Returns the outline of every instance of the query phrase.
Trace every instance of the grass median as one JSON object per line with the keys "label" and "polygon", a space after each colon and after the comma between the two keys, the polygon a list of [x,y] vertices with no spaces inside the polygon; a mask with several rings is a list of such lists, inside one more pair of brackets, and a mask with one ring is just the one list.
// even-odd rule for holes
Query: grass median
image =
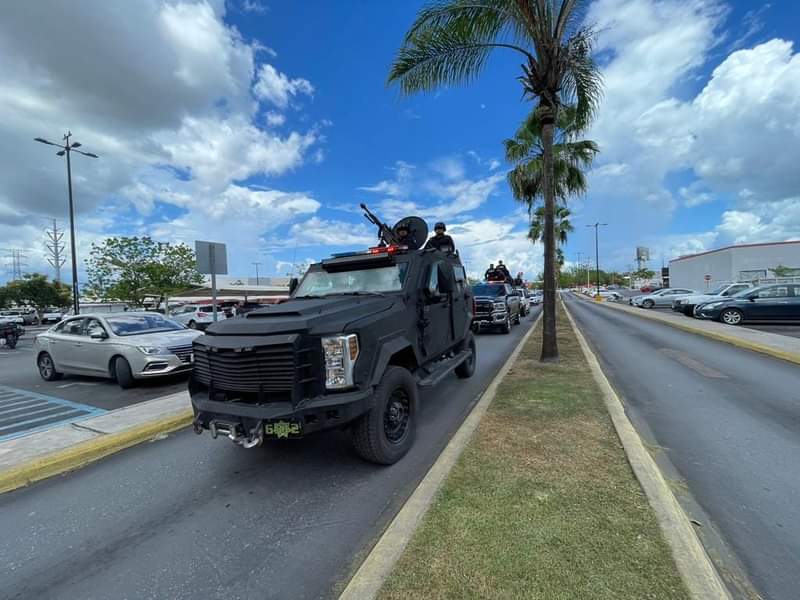
{"label": "grass median", "polygon": [[504,381],[476,432],[381,591],[379,598],[427,598],[666,599],[689,598],[646,498],[631,469],[568,320],[561,309],[558,320],[561,361],[557,364],[540,365],[541,326],[531,337]]}

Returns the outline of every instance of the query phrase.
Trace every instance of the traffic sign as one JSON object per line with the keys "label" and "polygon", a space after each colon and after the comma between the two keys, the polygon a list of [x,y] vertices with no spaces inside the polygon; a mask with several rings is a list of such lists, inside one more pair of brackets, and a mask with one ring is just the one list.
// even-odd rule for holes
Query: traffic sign
{"label": "traffic sign", "polygon": [[710,274],[706,274],[704,277],[704,279],[707,283],[708,282],[712,280],[712,276]]}

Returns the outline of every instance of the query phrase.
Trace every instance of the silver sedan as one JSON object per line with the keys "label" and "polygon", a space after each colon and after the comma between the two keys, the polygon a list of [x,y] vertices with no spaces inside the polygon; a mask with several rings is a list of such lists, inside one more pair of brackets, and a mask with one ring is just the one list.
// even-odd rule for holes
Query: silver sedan
{"label": "silver sedan", "polygon": [[42,378],[48,381],[60,379],[64,373],[103,377],[109,377],[116,380],[123,389],[134,385],[136,380],[155,377],[190,369],[193,363],[192,342],[202,332],[187,329],[182,325],[157,313],[141,312],[126,312],[114,314],[91,314],[68,318],[36,337],[35,344],[37,367]]}

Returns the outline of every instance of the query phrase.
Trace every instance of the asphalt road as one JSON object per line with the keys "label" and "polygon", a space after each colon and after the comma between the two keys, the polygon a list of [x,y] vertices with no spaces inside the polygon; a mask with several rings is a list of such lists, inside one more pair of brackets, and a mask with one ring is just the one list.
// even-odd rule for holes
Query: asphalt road
{"label": "asphalt road", "polygon": [[[642,436],[656,451],[656,457],[671,479],[685,508],[702,526],[697,530],[727,581],[738,580],[745,592],[749,582],[764,599],[796,599],[800,583],[800,371],[792,364],[573,298],[565,294],[569,307]],[[680,493],[687,486],[689,494]]]}
{"label": "asphalt road", "polygon": [[139,382],[135,388],[123,390],[115,383],[107,379],[69,375],[65,375],[62,380],[51,382],[44,381],[40,376],[36,367],[33,341],[35,334],[47,328],[38,329],[26,327],[26,334],[19,340],[16,350],[0,348],[0,383],[6,386],[83,404],[106,410],[111,410],[180,391],[186,388],[187,374]]}
{"label": "asphalt road", "polygon": [[402,461],[390,467],[377,467],[357,459],[343,431],[246,451],[226,441],[184,431],[161,441],[129,449],[79,471],[0,496],[0,562],[3,566],[2,598],[332,598],[338,591],[436,458],[537,315],[538,308],[508,335],[486,333],[479,335],[477,373],[467,381],[453,376],[421,394],[422,413],[415,447]]}

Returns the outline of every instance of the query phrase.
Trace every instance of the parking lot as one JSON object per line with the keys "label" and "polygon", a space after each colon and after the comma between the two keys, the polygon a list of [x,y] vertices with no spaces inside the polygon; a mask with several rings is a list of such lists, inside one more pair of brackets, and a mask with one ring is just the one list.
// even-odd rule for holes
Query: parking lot
{"label": "parking lot", "polygon": [[75,421],[107,411],[164,396],[185,389],[188,375],[184,374],[139,382],[136,387],[124,391],[112,380],[72,375],[65,375],[62,380],[47,382],[40,377],[35,363],[34,336],[47,328],[28,327],[14,350],[0,347],[0,379],[3,397],[0,401],[0,440],[61,423]]}

